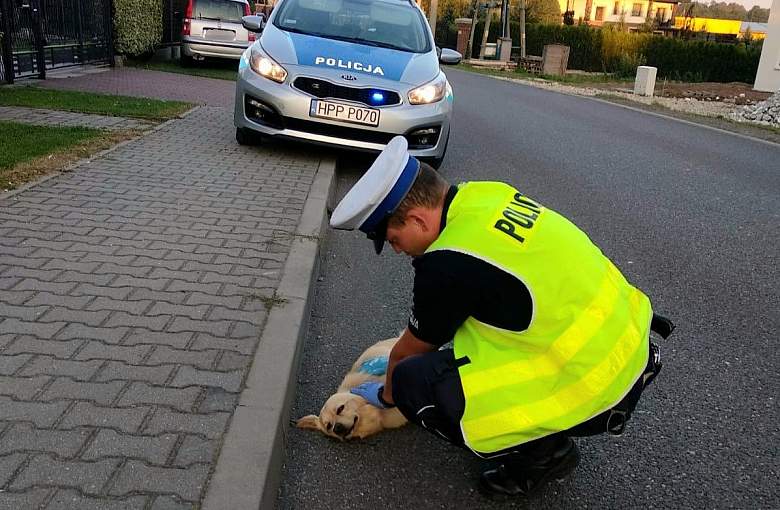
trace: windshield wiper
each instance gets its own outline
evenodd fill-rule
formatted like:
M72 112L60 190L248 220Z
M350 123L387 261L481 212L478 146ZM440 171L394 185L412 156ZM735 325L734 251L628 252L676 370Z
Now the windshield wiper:
M213 20L217 21L221 21L224 19L215 17L210 17L199 15L198 15L197 19Z
M376 47L381 47L400 50L404 50L404 49L387 43L383 43L364 39L344 36L332 35L324 35L327 37L337 40L356 43Z
M348 40L362 44L372 46L385 48L409 52L415 52L408 48L398 46L387 43L362 39L353 38L349 38Z
M297 28L284 26L278 26L278 28L285 31L302 34L307 35L318 35L320 34L308 32Z
M386 43L358 38L315 32L307 32L297 29L288 29L288 30L299 33L332 39L347 42L351 42L375 47L379 47L409 52L414 52L413 50Z

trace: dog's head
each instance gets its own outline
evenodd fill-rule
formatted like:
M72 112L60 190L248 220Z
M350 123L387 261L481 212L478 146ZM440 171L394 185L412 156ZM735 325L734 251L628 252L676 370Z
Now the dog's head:
M303 429L318 430L326 435L344 441L360 435L356 433L361 421L372 421L376 420L377 409L360 396L347 392L341 392L333 395L326 401L320 412L319 416L309 415L301 418L296 422L296 426Z

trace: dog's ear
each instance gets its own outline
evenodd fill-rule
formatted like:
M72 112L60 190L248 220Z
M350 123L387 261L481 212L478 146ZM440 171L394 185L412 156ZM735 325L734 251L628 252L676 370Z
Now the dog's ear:
M319 417L315 415L307 415L297 420L296 426L301 429L318 430L322 430L320 422Z

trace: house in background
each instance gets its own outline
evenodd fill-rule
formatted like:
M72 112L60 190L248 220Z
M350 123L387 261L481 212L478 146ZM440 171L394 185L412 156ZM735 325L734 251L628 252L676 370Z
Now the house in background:
M766 38L767 23L747 22L736 20L696 17L676 16L668 26L660 26L658 32L666 36L691 38L716 42L729 43L735 43L745 40L748 36L754 42Z
M617 24L623 22L631 29L636 28L644 24L648 17L658 20L660 25L671 24L675 7L679 2L675 0L570 0L558 0L562 12L573 11L573 17L576 22L581 19L583 23L595 26L601 26L609 24Z
M780 91L780 0L773 0L767 25L767 33L763 46L755 83L754 88L761 91L774 92Z
M743 21L737 20L722 19L698 17L690 17L676 16L673 25L663 32L667 35L677 36L683 33L687 33L699 39L707 40L717 42L736 42L740 34Z
M748 33L750 36L751 40L761 40L766 38L768 27L768 23L752 22L744 22L744 20L741 24L739 39L744 39Z

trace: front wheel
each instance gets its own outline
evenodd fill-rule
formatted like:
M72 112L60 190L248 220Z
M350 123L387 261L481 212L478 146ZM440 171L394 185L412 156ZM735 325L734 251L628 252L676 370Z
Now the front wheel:
M260 136L248 129L244 128L236 127L236 140L239 145L250 146L259 145L260 141Z

